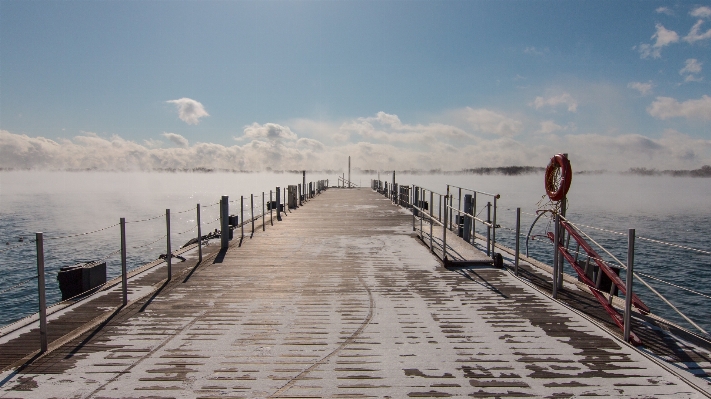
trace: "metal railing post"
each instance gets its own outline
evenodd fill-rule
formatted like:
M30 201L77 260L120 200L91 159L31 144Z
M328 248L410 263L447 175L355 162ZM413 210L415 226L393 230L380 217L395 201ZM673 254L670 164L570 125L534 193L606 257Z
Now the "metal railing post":
M244 239L244 223L245 225L244 218L244 197L242 194L240 197L240 208L241 206L240 215L240 221L239 221L241 229L241 239Z
M635 229L628 229L628 246L627 259L626 282L625 308L624 319L624 338L625 342L630 342L631 322L632 301L633 291L633 270L634 258L635 236Z
M451 206L452 202L450 196L450 186L448 183L447 188L447 194L446 192L447 199L446 201L449 206ZM452 213L450 210L447 214L449 215L449 219L448 226L452 227Z
M201 223L201 207L199 203L198 202L196 209L196 219L198 239L198 248L199 262L202 262L203 255L202 252L202 244Z
M416 203L415 205L416 199L416 186L413 185L412 188L413 188L412 199L412 211L413 219L412 217L413 225L413 231L416 231L416 208L415 210Z
M492 256L495 256L496 252L495 251L496 240L497 218L497 203L498 195L493 197L493 210L492 231L492 235L491 250Z
M429 205L430 217L430 244L431 252L435 253L434 252L433 243L433 221L432 216L433 218L433 211L432 213L433 207L433 193L434 192L430 191L430 201Z
M447 255L446 246L446 238L448 225L447 224L447 219L448 211L447 206L448 202L447 197L448 199L448 195L446 196L445 197L444 208L443 239L443 261L446 260Z
M491 249L490 251L491 245L491 202L487 202L487 233L486 250L487 256L491 256Z
M36 239L37 263L37 269L39 308L40 338L40 350L42 354L47 351L48 346L46 310L45 282L44 273L44 259L43 236L43 232L36 232Z
M558 291L558 267L559 249L558 247L559 243L560 229L560 225L559 214L556 213L554 217L554 250L553 273L553 286L552 295L554 299L557 299Z
M265 231L265 192L262 193L263 204L262 209L263 231Z
M220 203L220 215L221 237L221 249L226 250L229 245L229 222L228 217L229 207L228 196L222 196Z
M475 225L476 219L476 210L477 208L476 203L477 197L477 193L475 190L472 194L472 213L473 217L471 222L472 224L471 229L472 227L472 236L473 242L475 245L476 241L476 229Z
M458 211L457 230L460 223L461 225L462 223L461 215L462 201L462 189L460 188L458 188Z
M127 268L126 233L125 229L126 225L125 218L120 218L120 228L121 262L121 272L122 294L122 302L123 306L126 306L128 301L127 296Z
M520 221L521 209L520 207L516 209L516 230L515 249L514 268L516 276L519 276L519 262L520 254L519 256L520 244L520 226L521 228Z
M170 209L166 209L166 223L167 239L166 243L167 247L166 259L167 265L167 280L171 280L172 274L172 252L171 248L170 225Z

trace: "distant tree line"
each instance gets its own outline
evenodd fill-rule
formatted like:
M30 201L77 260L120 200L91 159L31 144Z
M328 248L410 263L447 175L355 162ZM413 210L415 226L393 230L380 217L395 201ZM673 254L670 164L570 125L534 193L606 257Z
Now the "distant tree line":
M677 177L711 177L711 165L705 165L700 168L692 170L662 170L642 168L632 168L626 173L631 174L646 176L652 176L665 175Z

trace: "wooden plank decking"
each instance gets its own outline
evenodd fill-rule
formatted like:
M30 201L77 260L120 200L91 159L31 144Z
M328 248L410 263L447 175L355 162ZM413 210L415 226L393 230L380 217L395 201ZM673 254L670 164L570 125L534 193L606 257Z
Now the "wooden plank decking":
M330 189L255 237L232 242L231 248L162 287L158 292L114 313L105 322L17 370L0 375L2 398L199 398L318 397L341 398L372 397L568 397L577 396L652 397L703 397L679 378L504 270L487 267L447 270L412 233L412 216L369 189Z

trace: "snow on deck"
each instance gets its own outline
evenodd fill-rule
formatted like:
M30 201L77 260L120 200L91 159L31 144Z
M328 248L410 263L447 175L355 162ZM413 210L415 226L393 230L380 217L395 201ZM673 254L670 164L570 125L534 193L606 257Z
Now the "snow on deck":
M0 398L150 398L383 397L560 397L583 396L626 397L702 397L683 381L575 313L502 270L489 267L446 269L412 233L412 217L368 189L331 189L240 245L235 239L227 253L199 266L187 279L175 279L155 294L126 308L98 329L90 331L16 372L0 374Z

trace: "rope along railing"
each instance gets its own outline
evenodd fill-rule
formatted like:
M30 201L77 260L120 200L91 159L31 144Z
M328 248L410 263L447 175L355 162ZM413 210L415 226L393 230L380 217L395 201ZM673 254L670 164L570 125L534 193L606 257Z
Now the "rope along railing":
M0 290L0 296L21 289L31 282L37 280L40 306L39 316L29 316L2 327L5 332L9 326L19 325L21 320L28 320L34 317L40 319L41 350L46 351L46 301L44 289L45 275L44 240L62 240L94 235L120 226L121 234L121 248L109 252L102 256L97 257L91 262L82 262L80 267L93 267L99 264L106 266L106 261L120 255L122 264L121 274L112 280L112 286L120 284L126 304L126 273L144 272L162 264L168 264L168 281L171 277L170 267L174 252L171 246L170 237L195 234L196 230L200 236L190 241L180 249L181 253L196 247L202 260L202 242L217 238L223 241L223 247L229 230L267 216L265 192L253 194L230 201L227 195L220 201L206 205L200 205L172 213L178 224L190 223L190 228L179 232L171 232L170 225L171 213L169 209L165 213L126 221L123 217L119 223L82 233L54 236L37 233L36 240L25 240L21 243L0 249L0 253L6 253L15 250L21 251L27 249L29 244L37 244L37 265L38 273L15 281L11 279L3 279L0 284L7 286ZM166 232L158 238L139 245L125 246L125 225L160 220L166 220ZM127 257L127 250L151 253L143 250L149 249L153 250L159 242L165 242L167 255L163 254L157 259L143 266L131 269L126 267ZM328 183L325 179L307 184L298 184L297 203L301 206L305 200L314 197L328 188ZM277 194L277 201L283 208L277 207L277 213L290 212L297 207L291 206L287 207L287 200L294 200L295 185L268 191ZM101 282L82 292L74 294L51 305L53 307L82 300L105 288L108 282ZM234 226L226 225L229 214L229 204L241 203L238 209L241 221ZM210 214L207 221L201 221L201 211L211 209L219 206L218 215ZM205 236L201 236L201 227L213 227L216 223L220 226ZM196 211L195 220L181 215L188 215ZM48 268L50 272L61 272L60 268ZM188 246L191 242L200 244L193 246ZM270 202L270 212L275 212ZM116 282L120 276L122 282Z
M454 230L455 226L450 220L445 220L442 224L442 218L433 215L429 208L434 206L430 198L428 206L422 206L423 202L428 202L429 193L440 195L432 190L415 185L409 186L398 186L394 180L391 184L377 180L371 180L372 189L388 196L397 196L393 203L412 209L413 215L413 230L419 230L423 237L425 233L422 227L423 220L431 225L437 224L443 226L450 225L445 230ZM470 189L453 185L448 185L448 195L444 195L445 203L445 218L452 218L456 213L459 224L463 218L478 222L492 230L499 229L513 233L516 240L515 263L517 268L519 259L518 244L521 238L528 239L530 235L522 234L520 228L520 220L521 214L535 217L539 217L541 213L527 213L517 209L516 229L496 223L496 217L484 219L481 215L489 206L471 207L474 211L462 208L462 202L472 200L461 194L465 192L471 192L473 197L477 194L491 196L496 204L499 195ZM599 242L581 229L584 227L621 236L628 236L628 234L578 223L574 224L561 217L587 240L602 252L609 260L592 256L580 248L580 243L575 250L568 248L569 238L565 244L565 251L577 261L580 256L588 265L593 261L598 261L610 267L626 270L628 265ZM649 279L684 291L703 298L710 299L710 295L665 280L645 273L635 273L630 274L690 324L707 336L707 332L683 313L644 279ZM706 255L711 255L711 251L651 238L639 236L634 237L639 240ZM591 290L611 298L611 294L592 286ZM416 226L416 219L420 219L420 228ZM555 248L552 242L544 241L542 241ZM490 245L492 249L497 246L495 242ZM404 193L409 194L406 198L402 198ZM445 243L446 237L441 240Z

